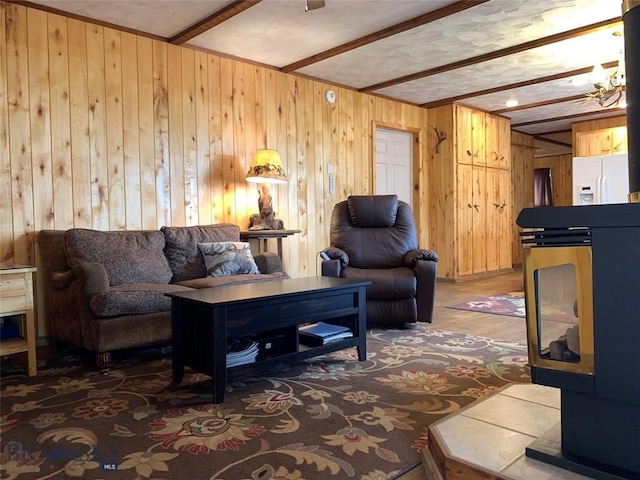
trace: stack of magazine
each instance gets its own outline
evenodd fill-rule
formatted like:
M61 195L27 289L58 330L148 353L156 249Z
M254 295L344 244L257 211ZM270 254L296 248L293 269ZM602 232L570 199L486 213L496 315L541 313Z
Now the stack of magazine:
M240 337L229 338L227 342L227 353L226 360L227 368L254 362L259 351L259 347L257 342Z
M299 327L299 337L301 342L309 346L318 346L322 345L346 338L350 338L353 336L353 332L348 327L324 323L325 322L319 322Z

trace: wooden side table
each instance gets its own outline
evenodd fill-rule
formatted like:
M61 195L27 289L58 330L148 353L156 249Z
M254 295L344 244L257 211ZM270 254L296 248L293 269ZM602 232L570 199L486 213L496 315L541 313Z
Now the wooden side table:
M17 316L21 317L20 333L18 337L0 340L0 356L10 355L27 351L27 376L37 375L36 354L36 347L35 342L36 330L33 295L33 275L36 271L36 267L20 265L9 265L2 263L0 267L0 317Z
M282 260L282 238L283 238L302 232L299 230L249 230L240 232L240 240L243 241L258 240L258 253L262 253L268 251L268 240L273 238L277 240L277 252Z

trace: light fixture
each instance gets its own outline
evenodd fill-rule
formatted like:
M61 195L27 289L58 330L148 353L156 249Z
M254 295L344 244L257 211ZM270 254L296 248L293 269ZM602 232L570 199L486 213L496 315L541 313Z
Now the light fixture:
M250 217L249 230L282 230L284 227L282 220L275 218L275 212L273 211L272 198L270 187L270 183L277 183L282 184L287 183L287 179L279 153L277 151L268 149L260 149L255 155L251 166L245 177L245 181L261 184L258 197L259 214L255 214Z
M591 77L595 90L586 94L587 98L595 99L601 107L606 108L613 106L619 106L626 84L624 46L623 44L619 51L618 67L607 73L600 64L595 64L592 72ZM612 34L617 37L622 37L622 31L616 31Z
M620 66L607 75L601 68L593 67L597 77L594 81L595 90L586 94L588 98L595 99L601 107L606 108L613 106L619 106L625 87L625 75L620 73ZM598 80L597 75L601 75Z
M509 108L512 108L518 105L519 103L519 101L515 99L511 99L505 102L505 106Z

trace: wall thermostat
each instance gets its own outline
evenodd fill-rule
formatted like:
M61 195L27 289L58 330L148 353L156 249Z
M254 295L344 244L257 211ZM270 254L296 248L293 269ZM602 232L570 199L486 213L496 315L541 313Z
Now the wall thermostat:
M333 104L336 100L336 95L334 91L332 90L327 90L325 96L328 103Z

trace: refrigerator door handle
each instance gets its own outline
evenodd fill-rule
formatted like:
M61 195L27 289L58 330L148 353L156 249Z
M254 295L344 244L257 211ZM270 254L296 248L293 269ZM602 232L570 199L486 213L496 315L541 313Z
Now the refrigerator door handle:
M597 182L597 199L596 204L608 204L608 182L606 176L603 175L598 177Z

